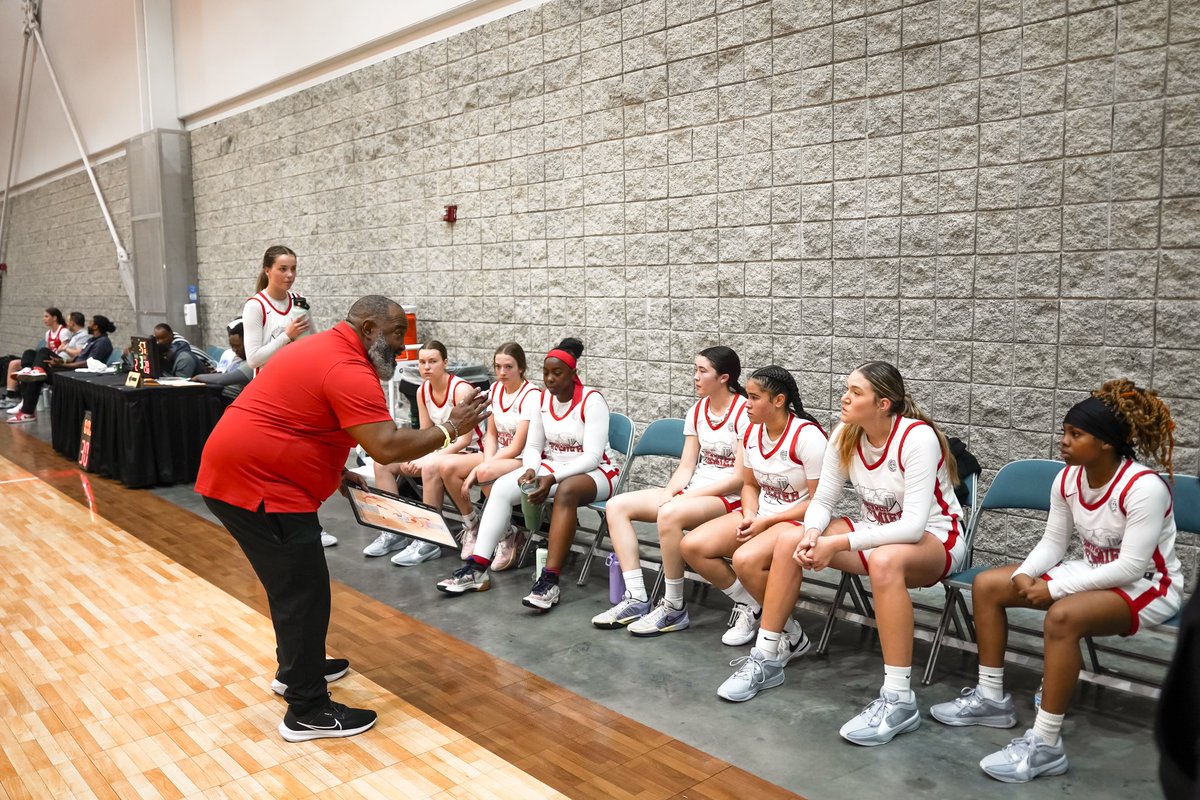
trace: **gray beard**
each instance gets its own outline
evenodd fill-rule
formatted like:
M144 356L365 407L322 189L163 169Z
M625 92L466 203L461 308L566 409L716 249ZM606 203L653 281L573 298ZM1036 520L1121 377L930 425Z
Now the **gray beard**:
M394 373L396 351L390 348L383 336L378 336L368 349L367 354L370 361L381 381L390 381Z

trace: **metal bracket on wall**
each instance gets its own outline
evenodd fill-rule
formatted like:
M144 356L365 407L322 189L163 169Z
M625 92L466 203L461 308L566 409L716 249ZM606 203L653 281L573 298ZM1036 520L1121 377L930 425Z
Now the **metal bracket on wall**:
M4 197L3 212L0 216L0 261L4 260L7 244L6 225L10 207L10 195L15 169L16 145L25 120L21 110L26 107L24 94L26 65L29 57L29 43L32 36L43 59L72 135L116 250L118 272L132 306L136 306L133 272L129 254L122 244L108 207L93 170L76 123L55 72L40 29L41 0L23 0L24 24L24 34L17 99L17 112L14 116L14 125Z

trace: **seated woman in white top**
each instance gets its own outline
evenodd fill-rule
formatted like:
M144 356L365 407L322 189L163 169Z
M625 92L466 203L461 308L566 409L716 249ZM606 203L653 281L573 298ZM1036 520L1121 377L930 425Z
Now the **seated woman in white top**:
M254 295L245 302L242 312L246 361L256 372L264 367L274 353L301 336L313 331L307 299L291 290L297 275L297 262L295 252L283 245L273 245L265 252Z
M474 396L476 391L472 384L447 372L448 357L445 345L433 339L422 345L418 353L418 363L423 382L416 393L420 430L440 425L454 426L449 420L451 409ZM445 498L440 469L443 462L462 453L475 453L480 449L481 432L477 427L466 431L454 431L451 442L442 449L413 461L388 464L374 463L375 484L378 488L393 493L398 491L397 476L421 477L423 503L440 510ZM363 551L367 556L382 556L394 550L401 550L390 560L398 566L413 566L441 556L441 548L435 544L384 532Z
M1067 772L1068 765L1059 731L1082 665L1080 640L1088 636L1131 635L1172 618L1182 606L1184 579L1175 548L1176 529L1170 488L1154 469L1134 460L1138 454L1173 473L1172 459L1174 422L1168 409L1154 392L1137 387L1131 380L1110 380L1066 413L1059 450L1066 465L1052 486L1045 534L1022 563L984 571L975 578L972 596L979 654L978 685L965 689L957 699L931 707L933 717L946 725L1010 728L1017 724L1015 703L1003 684L1008 608L1045 609L1043 691L1033 728L979 763L985 774L1009 784ZM1083 559L1066 559L1072 531L1081 536Z
M598 500L605 500L611 495L619 470L608 456L609 408L601 392L584 386L577 374L577 361L583 350L583 343L569 336L547 354L543 366L543 389L539 413L532 421L522 459L524 469L511 472L496 481L484 509L474 550L463 567L437 585L439 590L453 595L490 589L489 567L498 544L510 529L512 509L525 492L529 502L538 505L553 497L546 565L521 603L540 612L550 611L560 600L559 576L578 528L578 508Z
M45 308L42 320L47 329L44 335L44 344L37 349L26 349L19 358L9 357L6 364L7 390L6 399L11 407L10 414L14 414L21 405L21 399L17 390L16 374L23 369L39 368L44 371L47 366L46 361L55 353L61 350L70 340L72 332L66 327L62 312L56 307ZM40 352L42 357L38 358Z
M958 470L944 436L907 393L901 373L891 363L876 361L863 364L849 375L841 406L841 424L833 431L818 490L804 517L804 534L797 544L793 556L803 568L816 571L829 567L870 578L884 664L884 683L877 698L839 730L842 737L857 745L880 745L919 727L920 717L910 683L914 625L910 588L934 585L950 572L960 569L967 550L961 528L962 511L953 489ZM766 641L757 650L763 689L778 685L783 679ZM860 519L831 517L848 479L861 503Z
M693 383L699 398L684 418L684 446L681 458L666 486L622 493L606 503L605 513L611 542L620 564L627 592L618 604L591 619L594 627L614 630L627 625L633 636L651 637L688 628L691 623L683 597L684 563L681 548L684 532L741 508L743 473L742 439L751 424L744 390L739 383L742 368L737 353L726 346L704 348L694 359ZM661 601L651 610L644 581L634 520L656 523L665 582L665 594Z
M493 366L496 380L489 389L490 416L482 444L482 452L464 452L440 462L441 478L463 519L461 558L465 561L474 550L480 515L476 510L470 496L470 488L478 483L486 496L490 492L490 484L500 477L519 468L531 421L538 414L541 392L526 380L527 361L523 348L515 342L506 342L495 349ZM491 570L500 571L511 567L517 552L517 536L514 531L501 540L491 565Z

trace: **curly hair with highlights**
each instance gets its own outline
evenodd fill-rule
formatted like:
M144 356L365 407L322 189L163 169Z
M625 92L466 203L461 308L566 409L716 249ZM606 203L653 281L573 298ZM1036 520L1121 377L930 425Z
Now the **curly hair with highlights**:
M1114 379L1106 382L1091 394L1103 402L1126 422L1130 431L1129 443L1138 453L1166 469L1173 479L1174 422L1168 408L1155 391L1139 387L1127 379Z

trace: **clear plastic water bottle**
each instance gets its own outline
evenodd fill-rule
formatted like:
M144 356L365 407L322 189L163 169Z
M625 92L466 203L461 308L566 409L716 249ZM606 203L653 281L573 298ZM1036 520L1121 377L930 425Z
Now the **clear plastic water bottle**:
M1040 709L1042 697L1042 692L1044 681L1039 683L1039 689L1035 692L1033 700L1035 711L1041 710Z
M541 576L542 572L546 565L548 556L548 550L544 547L540 547L536 549L534 580L536 581Z

